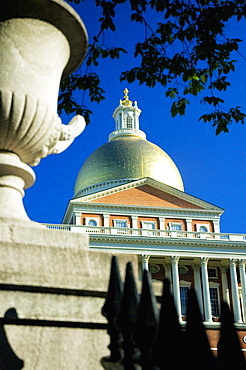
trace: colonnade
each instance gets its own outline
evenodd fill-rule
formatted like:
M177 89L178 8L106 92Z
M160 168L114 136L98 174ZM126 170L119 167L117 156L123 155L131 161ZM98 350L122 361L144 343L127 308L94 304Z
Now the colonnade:
M246 322L246 278L245 267L246 259L238 259L230 258L228 266L228 260L221 260L217 267L220 268L221 273L221 277L220 281L222 296L220 300L226 301L231 307L233 311L235 323L241 323ZM192 264L193 272L194 284L200 308L206 322L213 322L210 294L210 287L208 273L208 269L209 257L201 257L200 259L196 258ZM180 289L179 266L180 257L176 255L172 256L166 257L164 262L165 278L167 278L171 281L174 298L178 315L181 321L182 319L181 310ZM148 269L150 255L142 255L142 265L143 269ZM237 267L238 265L241 285L241 303L240 305L239 289L237 271ZM230 274L230 285L227 278L227 273L228 267Z

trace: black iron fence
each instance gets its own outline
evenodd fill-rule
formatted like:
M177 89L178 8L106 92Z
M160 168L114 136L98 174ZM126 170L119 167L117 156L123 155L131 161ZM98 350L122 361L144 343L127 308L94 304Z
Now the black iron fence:
M113 257L108 291L106 300L101 312L108 319L108 333L110 337L110 356L102 359L102 364L105 369L152 370L182 370L186 369L193 370L237 370L246 369L245 361L234 324L233 317L228 306L225 302L221 302L220 337L217 347L217 357L213 355L202 320L195 292L193 289L189 289L185 330L180 326L173 297L170 291L170 284L168 280L164 281L161 305L159 309L152 289L151 278L148 272L144 271L141 296L138 294L131 264L127 263L124 288L120 275L116 256Z

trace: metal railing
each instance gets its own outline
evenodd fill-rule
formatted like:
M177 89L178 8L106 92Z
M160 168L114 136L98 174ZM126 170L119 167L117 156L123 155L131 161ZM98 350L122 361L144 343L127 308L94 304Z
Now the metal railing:
M113 227L95 226L70 225L62 224L43 224L46 228L55 230L72 232L76 232L94 234L102 234L121 235L125 235L134 237L139 236L145 237L162 238L178 238L201 239L215 240L236 241L241 241L246 242L246 234L218 233L207 233L201 232L179 231L166 230L152 229L151 230L147 229L120 228Z
M198 370L239 370L246 369L245 359L242 351L229 307L226 303L221 303L221 317L220 338L218 344L217 358L212 352L206 332L203 325L195 290L189 289L185 329L181 328L175 306L174 299L170 291L170 285L168 280L164 281L161 309L158 308L152 289L151 279L148 271L144 271L141 296L138 294L131 264L127 264L124 290L120 275L116 257L113 256L107 297L101 313L108 319L108 333L110 337L110 356L102 358L101 363L105 369L150 370L181 370L185 369Z

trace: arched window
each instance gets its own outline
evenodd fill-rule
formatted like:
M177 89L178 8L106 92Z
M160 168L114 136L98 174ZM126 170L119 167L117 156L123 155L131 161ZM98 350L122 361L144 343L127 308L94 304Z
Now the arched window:
M128 128L132 128L132 119L129 115L126 120L126 127Z
M90 221L89 219L88 226L97 226L97 222L95 220L91 219Z
M200 232L208 232L208 228L205 226L200 226L199 229Z

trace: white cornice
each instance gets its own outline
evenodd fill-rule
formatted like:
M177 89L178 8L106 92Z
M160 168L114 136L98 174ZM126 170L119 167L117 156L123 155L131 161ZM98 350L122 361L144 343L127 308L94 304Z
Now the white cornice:
M197 209L172 208L156 207L142 206L109 204L95 203L71 203L71 207L73 207L73 210L79 212L107 213L114 215L120 214L124 214L140 216L170 217L174 218L176 217L188 219L190 218L195 219L205 219L207 218L212 219L219 218L220 214L217 210Z
M167 256L175 254L182 256L195 258L203 256L216 259L235 258L237 259L245 257L246 247L246 242L234 242L228 241L222 242L218 240L210 241L204 240L193 240L189 239L183 240L172 238L147 238L142 237L140 238L137 237L115 236L90 235L90 248L108 251L113 249L115 252L139 254L145 253L151 254L151 256L163 255Z

